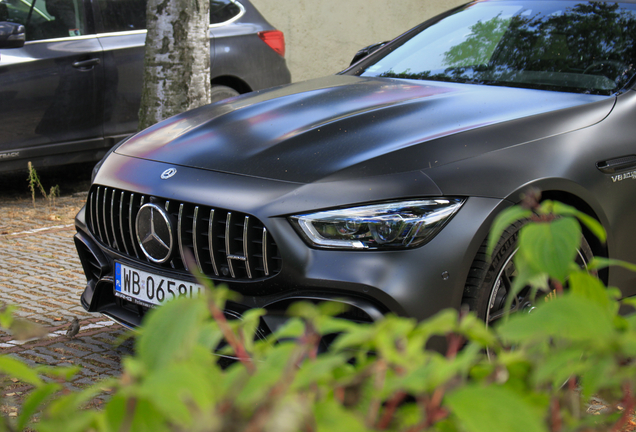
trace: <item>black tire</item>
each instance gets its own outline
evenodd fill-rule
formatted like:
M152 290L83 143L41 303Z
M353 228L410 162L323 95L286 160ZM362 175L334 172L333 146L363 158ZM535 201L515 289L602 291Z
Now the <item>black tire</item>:
M507 294L516 272L513 261L513 257L517 250L517 240L521 227L525 224L523 220L508 227L495 247L492 256L492 261L488 260L486 253L487 246L485 241L481 246L472 264L466 284L462 301L469 309L475 312L488 326L500 319L504 311ZM511 308L511 312L530 311L532 307L530 288L525 288L514 299ZM593 256L590 246L583 236L577 259L577 263L583 267L591 260Z
M229 98L234 97L240 95L237 91L229 87L221 85L212 85L210 94L211 96L211 103L217 102Z

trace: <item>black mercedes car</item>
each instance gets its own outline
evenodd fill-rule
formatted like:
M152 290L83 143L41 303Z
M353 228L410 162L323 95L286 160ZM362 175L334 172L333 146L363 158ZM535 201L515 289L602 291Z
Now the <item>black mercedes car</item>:
M583 263L593 255L636 261L636 201L636 93L633 89L636 53L636 2L499 0L483 0L470 3L433 18L392 41L337 75L252 93L175 116L140 133L117 146L96 169L86 206L78 215L75 241L88 281L80 302L88 311L101 313L128 326L137 326L147 309L181 295L196 295L200 288L188 271L195 266L216 283L225 283L243 298L228 304L228 313L238 317L248 308L263 307L269 311L263 326L276 328L278 312L297 299L344 302L350 305L348 318L370 322L390 313L424 319L443 308L459 308L465 303L490 323L498 318L515 272L513 258L519 225L506 231L489 262L484 247L493 219L504 209L519 202L522 192L533 186L543 191L543 198L562 201L597 219L609 232L605 245L586 234L579 255ZM618 268L601 275L626 296L636 295L636 275ZM522 291L512 303L515 310L528 309L530 301Z
M137 131L138 117L142 89L147 0L0 0L0 172L26 170L28 160L38 167L100 160L110 147ZM210 0L210 28L212 101L217 101L243 93L289 83L291 78L284 59L285 47L283 34L271 26L248 0Z

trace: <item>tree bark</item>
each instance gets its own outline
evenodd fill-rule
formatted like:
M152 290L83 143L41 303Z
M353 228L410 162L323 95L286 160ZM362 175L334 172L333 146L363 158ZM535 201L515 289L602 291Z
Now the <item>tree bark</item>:
M149 0L147 4L147 33L145 46L144 79L139 116L139 130L142 130L162 120L185 111L210 103L210 50L209 27L209 0Z

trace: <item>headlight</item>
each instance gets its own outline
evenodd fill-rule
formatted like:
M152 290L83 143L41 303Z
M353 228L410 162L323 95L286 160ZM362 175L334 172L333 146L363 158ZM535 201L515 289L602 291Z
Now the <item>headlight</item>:
M293 223L297 226L311 245L322 248L349 249L402 249L420 246L431 240L462 205L465 200L455 198L451 199L434 199L397 202L326 211L290 217Z

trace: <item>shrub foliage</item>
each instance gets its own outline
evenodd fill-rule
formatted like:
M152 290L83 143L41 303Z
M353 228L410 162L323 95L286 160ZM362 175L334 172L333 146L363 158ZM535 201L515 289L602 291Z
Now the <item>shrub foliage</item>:
M528 219L520 234L519 252L515 255L517 273L513 290L531 286L539 295L531 314L515 314L490 328L468 311L445 310L423 322L391 315L373 324L357 324L336 317L342 310L332 303L292 305L287 323L263 341L253 337L264 310L251 310L239 321L228 321L222 313L225 301L235 295L223 287L212 288L199 299L177 299L149 313L136 337L135 355L124 359L122 375L77 392L64 392L61 382L76 373L76 369L47 367L31 368L12 358L0 355L0 372L34 386L16 419L0 418L0 431L20 431L30 427L42 431L206 431L293 432L419 431L520 432L622 430L636 405L636 315L619 316L619 290L605 287L594 272L608 265L634 266L597 257L583 269L574 263L581 236L580 222L603 241L606 234L595 220L561 203L546 201L540 204L531 194L522 205L502 213L492 228L491 245L509 224ZM86 403L107 389L112 395L102 409L86 409ZM446 353L425 349L427 342L436 335L446 338ZM603 399L606 409L594 416L586 413L591 397ZM215 350L238 359L231 366L220 368ZM0 325L10 328L13 317L8 308L0 316ZM321 341L325 335L336 335L328 350L321 350ZM624 305L636 304L624 299Z

